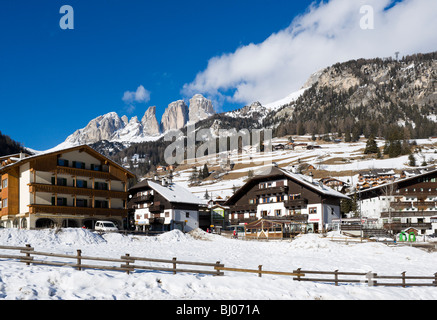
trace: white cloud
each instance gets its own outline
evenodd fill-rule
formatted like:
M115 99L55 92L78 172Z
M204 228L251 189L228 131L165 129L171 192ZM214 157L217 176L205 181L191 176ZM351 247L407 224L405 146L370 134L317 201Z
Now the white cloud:
M150 99L150 92L147 90L141 85L140 85L135 92L130 91L126 91L123 96L122 100L127 103L137 102L146 103L151 100Z
M396 3L391 0L331 0L326 2L316 3L309 7L306 13L295 18L288 28L273 34L262 43L243 46L233 52L211 58L206 69L198 74L193 82L184 85L182 93L189 96L199 92L213 100L244 103L248 104L257 100L263 103L268 103L280 99L301 88L312 73L338 62L342 62L352 59L394 56L394 52L399 51L401 56L420 52L425 53L437 50L437 38L434 33L437 28L437 0L406 0ZM374 13L374 29L362 30L360 25L363 15L359 9L365 5L371 5Z

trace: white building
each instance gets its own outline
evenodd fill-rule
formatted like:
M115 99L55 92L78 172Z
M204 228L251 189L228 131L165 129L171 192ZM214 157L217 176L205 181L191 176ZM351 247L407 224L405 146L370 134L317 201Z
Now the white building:
M130 207L131 207L137 229L142 230L146 229L154 231L168 231L176 229L187 232L200 227L199 222L199 206L207 206L207 201L198 198L188 190L174 183L165 181L160 181L144 180L131 188L129 191L131 194Z

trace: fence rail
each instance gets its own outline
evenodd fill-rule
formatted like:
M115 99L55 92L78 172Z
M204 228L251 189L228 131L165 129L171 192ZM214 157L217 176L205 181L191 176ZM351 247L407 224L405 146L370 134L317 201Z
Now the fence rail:
M186 261L179 260L175 257L171 259L158 259L142 257L137 257L126 254L118 258L114 258L83 256L81 250L77 250L76 255L43 252L37 251L28 244L24 247L10 246L4 246L0 245L0 250L14 250L23 255L5 254L0 254L0 259L16 260L22 263L38 265L43 265L63 267L71 267L78 270L89 269L93 269L125 272L129 274L139 270L146 270L170 272L174 274L178 273L194 273L218 276L223 276L225 272L238 272L258 274L258 278L264 275L270 275L291 276L294 281L308 281L315 282L332 283L337 286L343 283L362 283L371 286L386 286L409 287L437 286L437 273L431 276L407 276L405 271L399 275L381 275L371 272L348 272L336 270L332 271L303 270L299 268L290 272L282 271L275 271L263 270L263 266L259 265L257 269L232 268L226 267L218 261L214 263ZM48 258L52 257L64 259L72 259L74 262L44 260L36 260L34 256L44 256ZM209 270L178 268L178 265L196 266L204 268L208 267L213 268ZM112 265L98 264L84 264L83 260L87 260L112 263ZM157 263L164 264L170 264L170 267L164 267L157 265L142 265L141 262Z
M175 257L170 260L139 257L133 257L127 254L118 258L95 257L89 256L83 256L81 250L77 250L77 254L75 255L41 252L35 251L29 244L25 247L5 246L0 246L1 250L17 250L25 256L0 254L0 259L14 259L27 264L43 265L76 268L77 270L90 269L94 269L114 271L122 271L129 274L138 270L168 271L174 274L181 272L207 274L220 276L224 273L214 269L210 270L188 269L183 269L177 268L177 265L189 265L205 267L224 267L219 261L212 263L181 261ZM53 261L37 260L31 255L68 259L72 259L76 262ZM169 268L158 266L150 266L133 264L140 261L170 264L173 266ZM104 262L119 263L119 265L91 264L85 264L81 262L84 260L88 260Z

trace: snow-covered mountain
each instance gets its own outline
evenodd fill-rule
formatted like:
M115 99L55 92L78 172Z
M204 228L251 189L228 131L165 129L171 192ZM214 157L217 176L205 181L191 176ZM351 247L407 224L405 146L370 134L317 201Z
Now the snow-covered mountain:
M183 128L188 122L193 123L203 120L215 114L212 102L201 95L197 93L190 101L189 108L182 99L169 104L160 122L156 119L156 106L149 107L140 121L136 115L130 119L125 115L121 117L115 112L110 112L91 120L86 127L77 130L72 134L66 138L64 142L53 149L59 149L84 144L92 144L101 141L117 142L128 145L132 143L155 141L162 137L165 132Z

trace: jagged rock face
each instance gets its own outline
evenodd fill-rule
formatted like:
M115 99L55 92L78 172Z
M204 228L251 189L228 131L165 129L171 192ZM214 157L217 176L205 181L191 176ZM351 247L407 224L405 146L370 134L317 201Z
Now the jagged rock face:
M188 118L188 108L183 100L177 100L179 101L172 102L165 111L162 117L161 123L162 127L162 131L165 132L172 130L177 130L183 128L187 122Z
M72 144L87 144L95 142L102 140L109 140L114 133L118 130L124 128L124 122L115 112L111 112L102 116L100 116L90 121L86 127L78 130L71 135L65 141Z
M148 108L148 109L145 113L141 121L141 123L143 127L143 134L145 135L152 136L159 135L160 133L160 127L156 117L156 106L153 106Z
M189 115L189 122L191 123L195 123L197 122L208 118L215 114L215 111L212 104L211 100L206 99L205 97L199 94L196 94L191 100L190 98Z
M108 139L107 140L129 141L135 137L141 136L143 131L143 127L141 123L139 121L137 116L134 116L128 123L125 127L118 130L114 132L112 136Z

